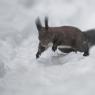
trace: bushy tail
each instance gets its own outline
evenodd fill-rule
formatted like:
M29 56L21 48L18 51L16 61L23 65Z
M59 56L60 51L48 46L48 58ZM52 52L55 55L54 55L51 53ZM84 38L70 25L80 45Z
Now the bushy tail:
M84 31L84 33L86 36L88 40L90 46L91 46L95 45L95 29L91 29L91 30Z

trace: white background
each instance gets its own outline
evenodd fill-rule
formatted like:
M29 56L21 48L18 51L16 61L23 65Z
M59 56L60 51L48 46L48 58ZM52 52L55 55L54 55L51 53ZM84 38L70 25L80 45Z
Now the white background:
M0 95L95 95L95 47L91 48L90 51L90 56L86 57L81 56L83 54L78 52L77 54L73 53L67 54L66 55L58 54L58 52L54 53L52 52L50 48L45 52L42 55L39 60L35 60L35 55L37 51L38 43L38 33L35 24L35 20L38 16L40 17L43 24L44 26L44 16L48 15L49 19L49 25L51 26L70 25L75 26L79 28L83 31L90 29L95 28L95 0L0 0Z

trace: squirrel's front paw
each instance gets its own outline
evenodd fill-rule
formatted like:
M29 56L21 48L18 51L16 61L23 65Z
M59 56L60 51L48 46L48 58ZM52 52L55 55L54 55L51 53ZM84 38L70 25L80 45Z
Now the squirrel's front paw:
M57 49L57 47L52 47L52 51L53 49L54 53Z

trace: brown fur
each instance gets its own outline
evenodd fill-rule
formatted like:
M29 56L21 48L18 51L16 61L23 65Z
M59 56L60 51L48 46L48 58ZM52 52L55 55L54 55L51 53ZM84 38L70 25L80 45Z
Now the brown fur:
M72 26L68 26L54 27L49 27L48 24L48 19L49 18L45 17L45 27L42 26L39 18L37 18L36 23L37 28L39 32L39 48L37 53L36 56L38 58L40 54L48 48L48 44L51 43L53 43L52 50L54 51L56 50L58 46L63 45L71 46L72 49L77 52L77 51L84 52L84 56L87 56L88 54L88 46L86 37L84 36L80 29L77 28ZM44 48L41 53L41 48L44 47Z

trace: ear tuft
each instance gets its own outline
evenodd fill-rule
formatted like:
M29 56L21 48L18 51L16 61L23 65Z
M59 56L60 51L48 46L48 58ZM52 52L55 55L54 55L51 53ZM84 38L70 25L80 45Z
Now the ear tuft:
M38 16L35 22L36 26L39 32L42 28L42 25L39 17Z
M48 18L49 17L45 16L45 29L48 29Z

